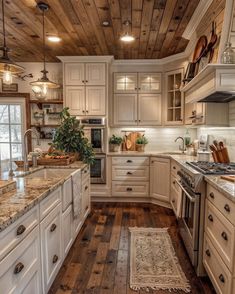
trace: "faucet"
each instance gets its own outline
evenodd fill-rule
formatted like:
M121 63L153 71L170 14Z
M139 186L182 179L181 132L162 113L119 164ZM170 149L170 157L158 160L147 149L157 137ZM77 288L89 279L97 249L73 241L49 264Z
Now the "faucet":
M31 129L27 129L24 134L24 171L28 171L29 170L28 155L28 144L27 135L30 133L34 133L36 135L37 141L37 145L40 145L39 139L39 135L35 130Z
M176 143L179 139L182 140L182 146L179 146L179 150L181 150L183 154L184 154L186 150L185 146L185 142L183 137L180 136L176 138L175 141Z

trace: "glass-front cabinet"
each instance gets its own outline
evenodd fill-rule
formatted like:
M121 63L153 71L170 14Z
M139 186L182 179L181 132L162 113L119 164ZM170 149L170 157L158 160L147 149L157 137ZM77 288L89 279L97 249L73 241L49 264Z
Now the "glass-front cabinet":
M168 72L166 74L166 102L165 100L166 108L166 113L165 124L168 125L179 125L183 124L183 120L184 114L183 116L184 108L184 99L183 94L180 90L181 82L183 78L183 69L179 69L174 71Z
M139 73L138 76L138 90L143 93L147 92L150 93L157 93L161 92L161 74L159 73Z
M137 73L114 73L114 92L117 93L136 93L137 91Z

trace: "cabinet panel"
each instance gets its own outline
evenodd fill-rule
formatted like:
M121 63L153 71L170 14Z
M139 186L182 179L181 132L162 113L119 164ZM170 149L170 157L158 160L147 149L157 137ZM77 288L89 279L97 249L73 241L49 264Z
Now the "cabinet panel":
M130 167L135 166L133 167L149 166L149 159L148 157L136 156L123 156L121 157L117 156L113 156L112 159L112 165L120 165L128 167L128 166Z
M151 158L150 175L150 189L151 197L152 197L161 201L169 202L170 190L170 161L169 159L161 158Z
M84 63L67 63L63 66L65 66L65 74L64 72L65 85L73 85L75 86L84 85L85 75L85 68Z
M149 166L130 166L132 167L124 166L114 166L116 165L112 166L112 180L121 181L148 181L149 179Z
M82 206L83 216L86 216L87 212L90 210L90 180L88 177L87 179L84 183L83 181L82 188Z
M105 87L96 87L92 86L90 87L86 87L86 114L89 115L99 115L97 116L105 115Z
M73 241L73 225L72 227L73 221L73 213L72 206L71 204L63 214L62 217L62 233L63 251L64 256L65 258L70 249Z
M130 197L148 197L149 195L149 183L147 182L131 182L127 183L120 181L112 181L112 196Z
M96 85L94 86L102 85L104 86L106 82L106 78L105 63L87 63L86 66L86 85Z
M71 115L85 115L85 87L81 86L79 87L66 87L65 96L65 106L68 107Z
M141 94L139 95L138 114L138 124L141 125L161 125L161 95L159 94Z
M113 108L114 114L114 124L119 125L129 125L127 126L133 125L137 125L137 94L115 94L114 97L114 110Z
M114 93L136 93L137 91L137 73L114 73Z
M39 208L40 214L40 220L41 220L51 211L61 202L61 187L59 187L49 195L44 200L40 202Z
M144 93L160 93L161 91L161 74L159 73L139 73L138 76L138 88L139 92Z
M65 211L68 206L72 203L72 181L70 177L69 179L64 182L62 192L62 210Z

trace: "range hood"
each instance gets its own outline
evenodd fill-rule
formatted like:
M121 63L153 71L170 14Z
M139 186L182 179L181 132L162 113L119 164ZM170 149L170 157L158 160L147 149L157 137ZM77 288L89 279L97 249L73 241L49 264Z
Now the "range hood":
M210 102L219 103L226 103L235 100L235 64L209 64L201 71L185 86L181 90L185 95L185 103L205 102L210 103Z

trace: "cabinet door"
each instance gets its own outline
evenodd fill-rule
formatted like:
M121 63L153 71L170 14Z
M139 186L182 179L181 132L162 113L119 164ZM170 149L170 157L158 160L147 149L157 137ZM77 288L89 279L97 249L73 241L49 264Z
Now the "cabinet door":
M68 107L71 115L85 115L85 86L75 87L70 86L72 87L66 87L65 96L65 106Z
M137 94L115 94L114 97L114 110L113 108L114 114L114 124L117 125L125 125L129 126L133 125L137 125Z
M62 210L65 211L68 206L72 203L72 182L70 177L69 179L64 182L62 192Z
M86 217L88 212L90 211L90 181L89 176L86 181L83 182L82 187L82 211L83 217Z
M139 95L138 116L138 124L141 125L149 125L147 126L156 125L161 125L161 95L159 94L141 94Z
M138 76L138 88L139 92L144 93L157 93L161 92L161 74L159 73L139 73Z
M86 86L86 114L88 115L92 115L101 116L105 115L105 99L106 101L105 92L105 87Z
M114 73L114 93L137 93L137 73Z
M105 86L106 80L106 76L105 63L87 63L86 66L86 80L85 78L86 85L93 85L97 86L102 85L100 86Z
M63 251L64 259L68 253L69 249L70 249L73 242L73 213L72 206L71 204L63 214L62 217L62 237L63 247Z
M65 85L77 86L84 85L85 81L85 68L84 63L65 63L64 68L64 75Z
M152 197L158 200L166 202L169 202L170 190L170 160L168 159L154 157L156 158L151 158L150 175L150 189L151 197Z
M47 293L54 279L60 268L62 261L62 249L61 226L61 203L55 208L54 208L44 220L40 223L41 243L42 268L43 278L43 285L44 293Z

